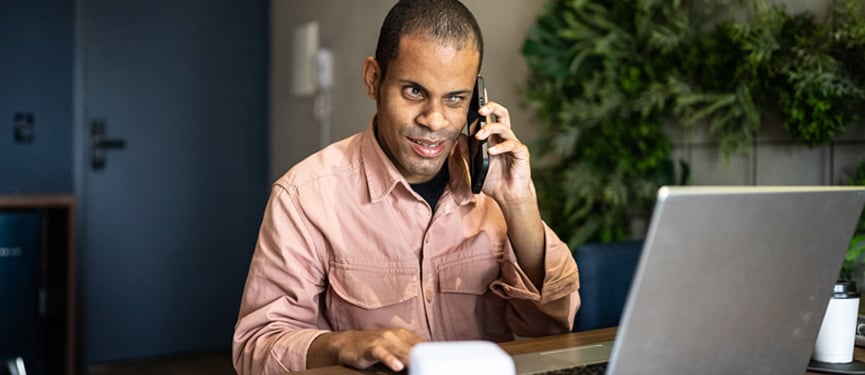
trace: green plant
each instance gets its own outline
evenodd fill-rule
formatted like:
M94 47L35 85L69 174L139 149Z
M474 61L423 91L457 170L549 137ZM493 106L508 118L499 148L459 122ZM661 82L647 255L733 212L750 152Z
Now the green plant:
M725 22L719 29L727 32L718 36L725 39L739 50L743 57L737 65L736 81L746 84L763 99L758 101L759 105L776 107L789 133L809 145L824 144L833 140L836 135L859 120L856 108L865 98L861 77L855 70L860 63L854 63L852 56L857 55L856 49L850 50L848 45L862 45L861 32L850 27L860 28L863 24L858 4L849 1L832 8L829 19L819 23L811 13L791 15L781 6L761 7L749 23Z
M688 183L689 166L671 157L671 142L664 129L679 127L705 127L719 143L723 156L749 149L764 121L781 121L789 133L809 146L827 143L846 128L858 122L865 97L865 21L857 0L845 0L833 5L828 19L819 22L809 13L789 15L782 6L769 6L765 0L620 0L551 0L525 39L522 52L530 68L530 76L521 89L526 104L536 114L540 127L537 149L543 157L537 180L542 209L554 229L573 247L588 241L613 241L629 237L631 219L649 216L657 186ZM730 14L726 11L744 3L747 14Z
M697 26L706 20L692 15L681 1L551 1L530 32L522 49L532 73L522 91L527 104L535 111L541 126L538 149L547 158L537 177L542 208L554 229L574 247L587 241L611 241L630 237L630 220L648 215L658 186L687 182L688 166L671 158L671 141L662 128L672 120L669 112L671 92L681 87L681 62L689 51L681 46L690 44Z
M710 31L695 38L683 77L684 89L674 92L676 105L673 109L685 126L708 125L710 133L717 137L724 155L743 150L765 121L780 121L791 136L810 146L829 143L845 129L859 122L861 105L865 99L863 66L861 62L865 60L865 23L859 2L850 0L832 4L828 18L820 22L810 13L790 14L780 5L770 6L763 0L753 0L749 2L752 15L743 21L722 20Z
M862 212L856 230L848 248L845 258L840 277L846 280L852 280L852 273L857 264L861 263L864 254L865 256L865 211ZM865 186L865 160L854 168L847 182L848 185L859 186Z

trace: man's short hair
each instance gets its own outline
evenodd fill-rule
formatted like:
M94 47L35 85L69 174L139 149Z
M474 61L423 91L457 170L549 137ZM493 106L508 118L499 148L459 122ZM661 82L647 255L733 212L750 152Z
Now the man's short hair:
M400 0L389 11L382 25L375 54L375 58L381 70L381 80L385 77L389 63L398 57L400 38L409 35L416 35L430 37L435 40L452 44L458 48L465 48L472 42L479 53L478 70L479 72L483 58L483 40L479 26L473 15L463 4L456 0Z

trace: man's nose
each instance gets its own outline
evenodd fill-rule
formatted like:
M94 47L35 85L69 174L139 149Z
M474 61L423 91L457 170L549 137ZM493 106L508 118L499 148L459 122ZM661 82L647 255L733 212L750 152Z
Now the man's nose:
M442 104L430 103L418 117L418 123L432 131L437 131L447 126L447 120L444 113Z

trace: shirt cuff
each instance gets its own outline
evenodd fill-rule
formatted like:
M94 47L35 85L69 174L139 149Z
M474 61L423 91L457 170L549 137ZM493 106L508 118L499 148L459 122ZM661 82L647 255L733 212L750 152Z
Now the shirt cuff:
M539 304L543 304L569 296L579 288L579 281L577 267L572 255L567 245L558 238L545 223L545 278L540 292L520 267L516 259L512 246L509 241L502 262L502 273L500 278L491 284L492 291L499 296L506 299L519 299L531 301Z
M299 329L282 336L270 349L268 355L271 359L264 361L269 364L266 373L270 374L271 367L280 366L284 367L283 371L299 371L307 369L307 353L312 342L319 336L329 331L310 329Z

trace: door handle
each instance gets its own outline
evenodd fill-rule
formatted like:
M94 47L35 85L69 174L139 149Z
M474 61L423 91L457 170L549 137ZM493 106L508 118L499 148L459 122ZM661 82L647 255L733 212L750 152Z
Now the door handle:
M122 139L111 139L106 136L106 123L104 119L94 119L91 123L91 132L90 136L91 150L91 165L94 170L100 170L105 168L106 162L106 158L105 154L107 150L117 150L125 148L126 144L126 141Z

